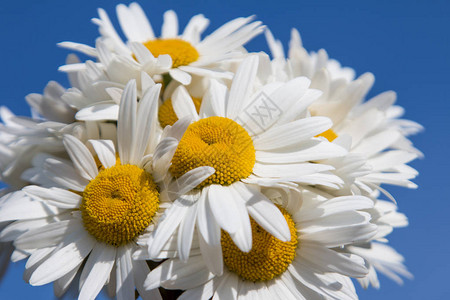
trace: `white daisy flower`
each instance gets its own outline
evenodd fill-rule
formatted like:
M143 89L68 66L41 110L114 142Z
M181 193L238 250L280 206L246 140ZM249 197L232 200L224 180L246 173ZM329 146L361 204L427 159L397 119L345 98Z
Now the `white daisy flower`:
M179 299L252 299L358 299L349 277L364 277L367 273L363 259L357 255L342 253L340 247L361 240L367 240L376 233L376 226L370 223L370 214L358 210L371 208L373 203L370 199L360 196L351 196L325 199L312 193L305 192L300 209L291 213L278 204L276 210L280 212L289 226L290 238L284 241L275 238L252 218L251 227L253 238L251 251L245 252L238 248L229 233L222 231L220 238L223 254L224 271L222 275L216 275L209 271L206 261L199 254L191 255L186 263L179 259L169 259L152 271L145 281L146 288L151 289L161 286L167 289L177 289L186 290Z
M249 215L268 232L282 241L289 240L289 232L287 224L282 215L270 200L259 191L261 187L295 188L299 185L323 185L337 189L343 181L329 173L330 166L308 162L322 158L341 156L347 153L340 147L313 137L331 126L330 120L322 117L303 118L295 121L320 94L316 91L308 89L309 80L305 78L297 78L287 83L267 86L261 91L254 91L254 82L258 65L258 56L251 56L243 61L235 76L230 90L216 81L212 82L209 92L205 95L198 114L190 97L183 87L177 88L172 99L174 109L180 119L187 118L193 121L183 133L173 138L173 155L169 171L175 179L174 184L187 172L199 166L210 166L215 169L215 173L190 193L177 199L156 230L149 251L150 257L156 257L170 235L179 225L178 238L179 254L183 261L188 257L195 225L198 229L200 246L203 256L212 272L221 275L223 266L221 257L220 230L228 232L235 243L244 252L250 252L252 237ZM261 119L251 119L256 112L250 109L258 109L265 104L275 106L277 110L272 115L271 123L258 123Z
M160 191L152 176L153 169L160 169L158 159L151 156L160 139L153 134L157 123L156 114L160 88L159 84L149 89L137 103L135 82L131 80L124 91L119 112L117 131L118 152L111 140L89 140L90 144L95 151L95 155L78 139L70 135L64 136L63 142L72 162L52 157L45 159L43 174L55 183L52 187L28 186L12 195L1 204L0 221L16 221L0 232L0 241L13 240L16 248L30 255L26 265L25 278L33 285L41 285L54 282L55 294L60 297L67 289L78 272L80 273L80 299L94 299L105 284L109 285L119 299L133 299L135 292L135 287L143 298L160 297L158 290L143 290L144 275L150 271L145 261L133 261L131 255L137 248L136 240L144 233L152 230L160 213L170 205L164 191ZM195 186L214 172L208 167L201 169L197 169L180 179L189 181ZM162 156L163 152L159 151L154 156ZM185 184L182 188L189 190Z
M33 93L26 96L26 100L31 109L32 117L16 116L5 107L0 107L0 116L3 122L0 126L0 158L1 180L9 185L7 192L19 189L29 182L23 172L31 167L32 160L38 155L44 153L55 156L68 158L62 142L62 135L68 134L74 135L83 141L90 139L115 139L115 125L106 122L98 123L99 117L79 123L75 118L77 112L90 104L92 98L100 102L111 98L105 91L105 87L111 87L115 84L108 85L100 77L93 80L92 76L93 71L90 69L75 75L71 74L68 79L73 87L66 89L56 82L50 81L45 88L43 94ZM76 57L70 55L66 61L71 64L77 61ZM118 106L114 117L117 119Z
M149 64L166 66L168 61L163 55L168 55L171 60L170 76L183 84L189 84L191 80L191 75L209 76L232 79L232 73L217 69L217 64L225 60L242 55L242 46L254 37L262 32L261 22L251 22L252 17L235 19L227 23L206 37L202 39L201 35L209 24L209 20L202 15L193 16L180 35L179 31L178 20L175 12L170 10L165 13L160 37L155 36L153 29L141 7L136 3L132 3L128 6L121 4L117 6L117 13L120 25L127 39L126 44L120 38L106 13L103 9L99 9L99 19L92 19L99 27L101 38L111 51L105 51L101 51L81 44L66 42L60 45L65 47L80 51L86 54L99 57L107 55L111 57L111 52L120 56L119 60L124 61L129 65L138 64L144 65ZM155 62L155 56L157 60L160 56L163 61ZM66 70L77 70L76 69L64 68Z
M331 141L345 147L353 157L349 162L356 160L360 162L362 156L368 163L360 168L358 177L354 179L353 191L369 194L377 189L385 191L378 186L382 184L390 184L414 188L418 187L411 180L417 176L418 172L406 164L423 154L413 147L407 136L416 133L422 129L420 125L411 121L398 119L403 113L403 108L393 105L396 99L396 94L391 90L378 95L367 101L362 101L374 83L374 76L369 73L363 74L354 81L354 71L348 68L342 68L335 62L330 62L325 51L321 50L317 55L308 54L303 47L298 32L294 29L292 33L288 60L285 59L281 43L273 38L272 34L268 30L266 36L275 59L274 64L278 71L285 74L285 78L293 78L297 76L304 75L312 80L311 86L322 91L323 95L308 108L313 116L328 116L333 122L333 127L320 135ZM326 160L322 162L334 166L338 171L338 163L341 167L343 162ZM351 182L353 178L349 178L345 181Z
M136 54L136 59L130 59L122 56L109 49L105 40L97 39L95 51L98 62L94 62L90 60L82 63L77 59L67 63L59 68L60 71L66 72L72 77L79 78L79 84L82 89L80 90L89 96L74 98L76 106L79 103L84 106L83 100L90 102L92 101L99 102L105 99L105 95L108 100L108 88L113 87L118 87L122 88L132 79L136 79L138 90L143 89L141 79L141 73L145 73L153 78L163 82L161 74L165 74L170 70L172 63L169 55L161 55L157 58L152 57L148 50L142 53L140 52ZM65 47L70 47L75 43L67 42L63 42L58 45ZM91 97L93 92L98 93L100 97Z
M81 124L73 124L69 125L55 122L48 122L33 118L18 116L15 115L5 107L0 107L0 116L3 122L0 126L0 158L1 180L9 186L4 192L8 192L22 188L28 182L22 176L24 171L31 166L31 161L35 155L41 152L45 152L55 154L59 154L64 151L60 136L65 133L71 133L79 135L84 131Z

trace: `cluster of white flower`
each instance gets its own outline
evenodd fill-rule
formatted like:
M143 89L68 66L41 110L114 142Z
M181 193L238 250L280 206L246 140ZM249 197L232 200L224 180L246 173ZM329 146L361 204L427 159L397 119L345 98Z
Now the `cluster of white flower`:
M193 16L180 34L176 13L166 11L160 36L156 36L140 5L117 5L118 21L127 41L122 41L105 12L99 9L99 18L93 19L100 33L94 47L72 42L61 42L60 46L78 51L94 59L82 62L72 53L60 70L68 73L71 87L67 89L51 81L42 94L29 94L26 99L32 111L32 118L13 115L6 107L1 107L0 148L1 180L7 185L0 200L0 251L3 269L11 261L27 259L24 279L32 285L54 284L55 296L61 296L72 286L78 286L80 299L94 299L105 285L109 295L122 299L135 299L135 292L145 299L280 299L358 299L351 278L356 278L363 287L379 286L377 271L401 283L402 277L412 277L403 264L403 257L388 245L387 235L395 228L407 225L407 217L398 211L394 198L381 185L387 184L415 188L411 180L419 173L406 164L422 155L406 137L422 129L417 123L402 119L403 109L394 105L396 94L389 90L366 101L365 97L375 80L370 72L355 78L354 71L329 58L325 50L309 53L303 48L299 33L293 29L287 58L280 42L273 37L269 30L251 17L234 19L202 38L209 21L202 15ZM249 53L242 45L264 32L273 58L263 52Z

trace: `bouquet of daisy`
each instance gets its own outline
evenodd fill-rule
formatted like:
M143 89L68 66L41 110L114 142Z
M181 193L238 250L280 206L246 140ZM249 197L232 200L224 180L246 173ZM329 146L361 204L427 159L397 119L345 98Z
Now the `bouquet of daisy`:
M93 58L83 62L73 53L59 70L67 72L71 86L67 89L55 82L49 82L42 94L29 94L26 99L33 117L16 116L5 107L1 107L0 154L1 179L5 184L0 201L0 249L2 269L11 261L27 259L24 277L32 286L53 283L55 296L63 296L72 286L80 299L94 299L104 287L109 295L118 299L233 299L358 299L351 278L355 278L363 287L379 287L378 272L399 282L412 276L403 264L403 257L388 245L386 237L394 228L408 225L407 217L398 211L394 197L385 189L384 184L416 188L411 180L419 173L406 164L422 155L407 138L421 130L420 124L401 118L404 109L395 105L396 93L388 91L366 100L366 95L374 82L374 75L366 73L356 78L354 71L329 58L325 50L306 52L298 31L292 30L288 54L267 28L251 17L231 20L206 36L202 35L210 22L202 15L193 16L181 33L175 11L166 11L160 35L155 34L142 8L137 3L117 6L117 16L126 41L121 39L104 10L93 20L100 32L94 46L62 41L59 46L82 53ZM272 53L249 53L243 46L250 40L263 32Z

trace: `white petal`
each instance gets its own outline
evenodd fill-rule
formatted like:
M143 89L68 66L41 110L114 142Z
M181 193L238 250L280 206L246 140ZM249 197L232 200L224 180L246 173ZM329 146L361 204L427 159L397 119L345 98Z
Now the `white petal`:
M256 55L251 55L242 61L236 73L231 87L227 105L227 110L226 117L233 119L239 114L244 102L251 94L253 87L253 82L255 78L259 62L259 57Z
M179 261L175 261L173 265L173 271L172 275L169 279L162 282L162 286L169 289L189 289L197 286L203 284L211 279L214 275L206 270L204 263L201 256L195 256L186 264Z
M218 225L226 231L230 233L234 233L241 227L241 223L238 217L239 215L238 207L236 206L234 197L229 187L224 187L220 185L213 184L209 186L209 188L207 200L216 221Z
M204 237L206 243L211 245L215 245L220 244L220 227L216 222L214 216L211 211L209 203L206 199L208 191L208 186L202 190L198 203L197 222L198 229L200 234Z
M133 299L135 293L135 289L133 269L133 265L131 255L131 248L127 246L122 246L117 249L116 268L116 294L118 300L122 299L124 300L129 299Z
M189 117L193 121L198 121L199 117L192 99L184 86L179 86L174 92L171 97L172 101L173 108L179 120L180 119L185 117Z
M117 127L118 143L118 147L121 164L133 164L133 149L131 148L135 143L136 113L137 106L136 87L136 80L130 80L126 86L122 95L119 111L119 115Z
M84 144L79 140L75 137L71 135L65 135L63 141L67 151L71 159L81 176L87 180L93 179L97 176L98 172L97 166L94 159L92 155Z
M190 66L180 66L179 69L188 73L192 75L194 75L202 77L207 77L213 79L226 79L230 80L232 79L234 74L231 72L220 70L212 70L201 67L194 66L188 65ZM197 64L201 61L197 61L192 64ZM207 62L203 62L202 65L207 64Z
M236 183L229 187L234 187L232 191L235 199L236 199L235 204L238 208L239 215L235 216L239 218L242 225L240 227L236 232L229 235L241 251L246 252L250 252L252 245L252 233L250 220L248 212L245 203L246 200L241 193L239 189L235 188Z
M334 144L314 138L297 145L269 151L256 151L256 160L259 161L269 163L285 163L300 162L320 160L335 157L341 157L348 153L344 148Z
M66 246L58 250L48 259L39 266L33 273L30 279L30 285L43 285L54 281L68 273L78 266L90 252L95 243L94 239L90 237L84 229L75 235L71 235L72 240L73 241Z
M167 172L170 166L172 158L177 148L179 142L177 139L170 137L163 139L157 146L154 153L153 160L153 177L156 182L163 180L167 176Z
M115 149L113 142L110 140L89 140L90 143L93 147L100 161L105 168L109 168L114 166L116 164L116 160Z
M238 282L239 278L235 274L230 272L226 272L222 277L220 281L220 283L214 293L213 299L227 300L232 300L237 299L238 290L239 284Z
M178 250L179 256L181 261L185 262L188 260L190 251L191 249L194 230L196 224L197 214L197 203L188 208L188 210L180 225L178 232Z
M76 119L80 121L90 121L113 120L117 120L118 116L119 106L115 103L97 103L93 105L83 108L78 111L76 115Z
M66 293L78 272L80 264L77 268L75 268L71 271L54 282L53 288L54 290L55 296L59 298L61 297Z
M146 290L144 286L145 279L150 272L147 262L143 261L136 260L132 260L133 268L134 279L137 291L143 300L162 300L161 296L158 289Z
M49 224L48 218L38 218L40 219L24 220L19 220L9 224L1 229L0 236L0 242L11 242L17 239L19 236L33 228L37 228ZM6 223L0 223L1 225ZM1 246L6 244L0 244Z
M171 69L169 72L170 76L175 80L179 82L184 85L189 85L191 82L191 75L177 68L175 69Z
M162 248L173 234L184 217L187 212L187 209L188 208L177 202L166 210L161 218L157 227L153 234L153 239L151 245L149 245L149 257L157 257Z
M14 246L22 250L27 249L32 249L48 247L54 246L61 242L65 236L69 235L76 230L79 230L80 228L76 226L80 222L77 220L71 219L73 220L67 220L55 222L41 227L32 229L18 237L18 239L14 241Z
M318 231L319 232L303 233L302 234L303 239L307 240L314 241L330 248L333 247L337 247L348 244L362 241L366 241L375 235L377 230L377 226L373 224L362 223L349 226L333 227Z
M310 118L302 119L279 126L274 126L260 135L254 141L255 150L264 150L277 149L296 144L302 141L315 136L329 129L332 125L331 120L324 117L312 117Z
M160 286L173 285L173 281L179 278L185 281L188 288L192 288L196 286L196 283L192 282L189 285L189 277L194 276L197 274L203 274L200 284L208 281L208 277L213 274L208 272L204 263L202 256L198 255L190 258L188 263L184 263L176 259L168 260L166 261L150 272L147 277L144 284L147 289L152 289L156 288Z
M189 171L181 176L181 177L176 179L170 183L169 188L169 193L175 193L177 197L181 195L185 194L195 188L201 183L209 177L215 173L215 169L208 166L199 167Z
M369 272L364 265L364 261L360 256L350 254L340 253L316 244L304 242L301 247L298 253L305 259L312 263L322 272L337 272L346 276L355 277L363 277Z
M169 10L164 13L164 22L162 28L162 32L161 34L162 38L176 38L178 35L178 19L176 14L173 10Z
M161 86L160 84L156 84L146 92L140 101L137 116L136 128L133 149L133 157L136 162L140 161L144 155L147 148L152 137L156 135L156 128L157 116L158 102Z
M182 37L183 40L186 40L192 43L198 43L200 38L200 34L204 31L209 24L209 20L205 18L202 14L199 14L194 16L190 19L183 32Z
M2 203L0 211L0 222L10 221L17 220L22 220L47 217L60 213L60 211L54 207L50 207L39 201L32 199L23 192L19 191L14 193L10 197L7 202Z
M223 272L223 266L222 247L220 243L207 244L204 239L202 235L199 235L199 240L200 248L203 260L207 267L210 272L218 276L221 276ZM215 234L219 235L220 240L220 230Z
M301 176L322 172L331 170L335 169L331 166L321 164L311 163L307 163L275 164L271 164L255 163L253 170L254 174L263 178L290 178L287 180L296 181L295 179Z
M226 85L223 84L216 80L212 79L210 82L210 86L203 98L199 114L203 118L213 116L226 116L226 104L228 97L228 93Z
M95 299L109 277L115 261L116 254L116 250L114 247L101 243L97 243L90 254L81 274L80 283L83 282L80 290L79 299Z
M291 241L291 236L290 231L285 218L277 207L265 196L254 188L251 188L247 185L242 184L235 186L239 189L241 193L249 195L246 202L248 212L257 223L275 237L283 241Z
M23 188L23 191L32 197L37 197L45 201L49 204L63 209L67 209L78 208L81 203L81 196L67 190L53 187L48 189L37 186L30 185Z
M374 154L382 151L391 146L399 139L400 135L398 131L391 130L387 130L378 133L369 137L365 138L364 141L357 146L352 149L352 152L357 153L361 153L367 155L368 157Z
M58 159L49 158L45 160L43 173L52 181L66 188L73 190L82 192L86 186L90 181L80 176L75 170L72 166Z
M73 50L86 54L86 55L95 57L97 56L97 52L96 49L87 45L78 43L71 42L65 41L67 42L61 42L57 44L60 47L66 48L72 50Z
M120 25L128 40L136 41L141 42L145 42L149 39L148 36L148 27L141 27L142 24L139 23L139 18L136 18L130 9L126 5L120 4L116 7L117 14L119 21ZM147 29L147 32L144 30Z
M206 300L210 299L213 295L214 284L215 280L210 280L204 284L194 288L186 291L177 298L179 300Z
M135 20L139 28L143 38L147 40L154 39L154 33L150 23L144 12L141 7L138 3L133 2L129 5L129 9L133 14L135 18Z

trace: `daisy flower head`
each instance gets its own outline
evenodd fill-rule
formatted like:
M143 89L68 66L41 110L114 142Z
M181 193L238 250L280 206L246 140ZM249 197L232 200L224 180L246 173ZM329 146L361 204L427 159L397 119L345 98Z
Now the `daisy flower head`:
M175 200L174 205L168 210L151 238L152 243L149 247L149 257L157 257L162 245L168 241L170 233L174 233L178 227L178 255L184 260L188 258L195 228L198 228L198 240L202 254L210 270L216 274L221 274L223 269L222 253L220 241L221 229L227 232L240 250L247 252L251 250L252 236L250 217L265 230L281 241L289 241L290 233L288 224L280 211L261 191L262 186L284 189L294 189L301 185L325 185L331 188L338 188L343 181L328 172L333 167L309 161L343 155L347 152L341 147L314 137L330 127L331 123L327 118L313 117L297 119L321 93L308 88L309 80L305 78L297 78L287 83L279 83L255 90L256 74L259 60L257 54L244 59L234 78L230 89L217 81L212 81L197 114L193 101L183 87L178 87L178 92L171 101L179 119L188 120L183 131L173 137L173 154L169 170L174 182L193 169L204 166L212 166L216 172L189 193Z
M135 294L135 288L144 299L151 297L160 297L158 290L143 290L144 275L150 271L145 261L132 261L132 254L137 248L137 240L144 234L153 229L161 212L171 204L163 195L168 194L157 183L153 177L153 169L161 169L158 159L153 156L153 150L157 148L159 137L154 134L157 120L156 115L161 84L157 84L146 91L138 103L135 82L131 80L123 92L119 113L117 128L117 150L112 140L89 140L91 152L88 147L74 136L64 135L63 142L70 160L53 157L44 158L42 174L47 177L47 186L30 185L4 199L0 215L0 221L15 221L0 232L0 241L13 241L16 248L29 256L24 277L33 285L41 285L53 282L56 295L61 296L69 287L77 273L80 273L80 299L94 299L106 283L110 290L119 299L133 299ZM198 180L203 181L208 175ZM161 152L155 156L163 156Z
M312 116L327 116L333 121L333 127L319 135L346 148L350 153L345 166L342 160L327 160L322 162L333 166L344 175L349 175L346 181L351 183L351 188L355 193L369 195L376 190L384 191L389 198L393 197L379 186L383 184L390 184L413 188L418 186L409 180L417 176L418 172L406 164L417 158L423 156L421 152L412 146L408 136L419 132L424 127L412 121L400 119L404 112L402 107L394 105L396 98L396 93L392 91L387 91L365 101L365 98L374 83L374 76L370 73L365 73L355 79L355 73L352 69L340 66L338 62L329 58L327 53L323 49L316 53L308 53L303 47L298 30L292 29L288 58L286 60L281 42L275 39L270 32L266 30L266 37L274 58L272 67L288 79L298 76L306 76L311 79L311 86L323 92L320 98L309 106L309 110ZM365 159L365 164L359 164Z
M17 116L6 107L0 107L0 117L2 122L0 126L0 179L5 186L0 190L0 195L4 195L20 189L31 182L25 172L32 166L32 161L38 156L44 153L60 156L64 156L65 153L61 135L69 133L79 136L84 136L85 130L81 124L74 123L74 110L66 103L62 101L61 96L65 90L62 86L51 80L45 88L43 94L34 93L27 95L26 100L31 109L32 117ZM5 272L10 260L14 261L23 258L23 254L15 250L11 242L0 243L0 278ZM0 226L0 232L10 223L4 221Z
M192 17L181 34L179 30L178 19L175 12L170 10L165 13L160 37L156 36L150 23L141 7L136 3L132 3L128 6L120 3L117 7L117 14L121 28L128 40L124 43L114 28L107 14L103 9L99 9L99 18L92 21L99 26L101 48L94 49L88 46L69 42L63 42L62 46L81 51L89 55L109 57L106 61L111 62L109 58L118 57L118 61L126 62L130 64L140 65L157 64L163 68L154 68L155 73L150 75L168 73L174 79L184 84L189 84L191 80L191 75L208 76L232 79L232 73L222 70L219 65L225 60L243 56L242 46L254 37L262 32L263 27L259 21L251 22L252 17L235 19L225 24L203 39L201 36L209 24L209 20L200 14Z
M224 274L214 274L208 269L206 261L196 252L185 262L177 258L167 260L151 272L146 279L145 286L152 289L159 285L165 288L186 290L179 299L263 299L357 299L350 277L364 277L368 272L361 257L341 251L343 245L370 239L376 232L376 226L369 223L370 215L362 210L372 207L373 203L370 199L360 196L350 196L333 198L324 198L316 194L304 191L301 206L293 212L279 204L276 199L271 199L276 203L276 208L287 222L290 234L289 238L283 241L276 238L251 218L251 230L253 237L251 251L247 252L240 250L228 233L222 230L220 240L223 251Z

